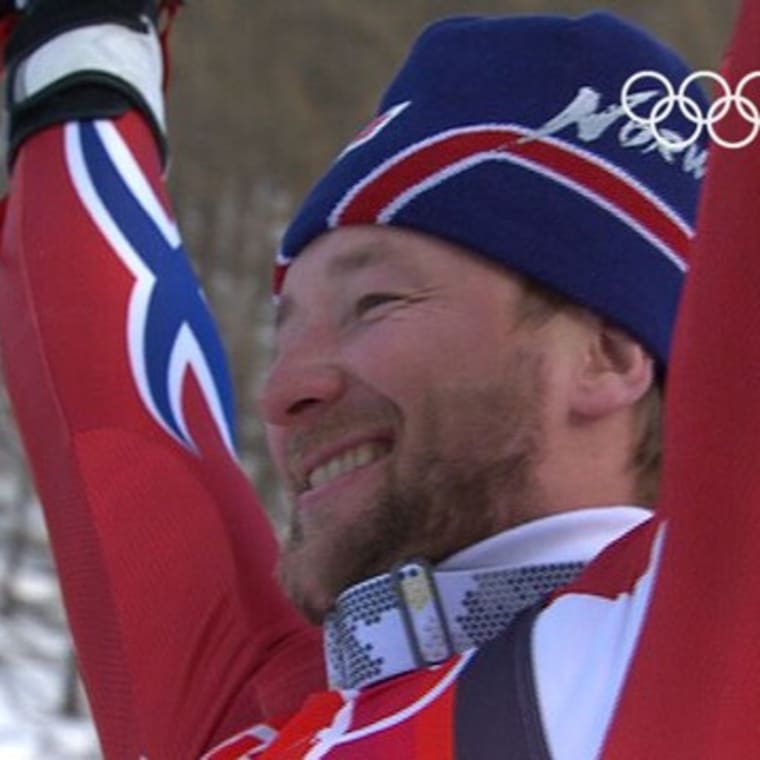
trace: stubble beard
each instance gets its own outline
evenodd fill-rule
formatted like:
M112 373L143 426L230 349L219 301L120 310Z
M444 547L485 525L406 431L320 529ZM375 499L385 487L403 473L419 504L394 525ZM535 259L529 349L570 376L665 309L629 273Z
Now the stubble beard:
M318 528L305 529L295 509L279 567L280 580L293 602L312 622L321 622L343 590L370 577L389 571L396 563L420 557L434 564L462 549L496 533L535 517L541 498L535 470L541 454L543 433L539 414L542 392L539 362L529 362L509 384L508 393L502 384L431 401L427 406L421 427L420 444L401 470L397 462L389 462L387 480L370 504L356 508L356 520L333 520L332 510L326 509ZM458 445L445 449L445 413L452 408L466 409L467 425Z

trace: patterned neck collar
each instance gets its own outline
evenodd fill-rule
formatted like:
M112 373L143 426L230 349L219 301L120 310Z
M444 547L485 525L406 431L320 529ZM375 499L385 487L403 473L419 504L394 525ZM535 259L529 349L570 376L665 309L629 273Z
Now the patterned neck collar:
M409 561L386 573L346 589L325 621L324 636L328 676L331 688L353 689L367 686L394 675L439 663L456 653L480 646L503 631L517 614L573 580L586 563L610 543L649 517L649 512L637 507L613 507L578 510L544 518L498 534L454 555L434 569L424 561Z

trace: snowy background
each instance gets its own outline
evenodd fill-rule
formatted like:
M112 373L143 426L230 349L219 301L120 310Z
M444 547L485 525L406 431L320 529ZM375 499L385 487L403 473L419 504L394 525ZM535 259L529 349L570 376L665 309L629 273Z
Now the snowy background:
M100 758L95 733L88 717L86 703L78 678L74 656L61 607L58 586L47 543L47 537L41 511L31 490L17 441L8 423L7 402L3 393L0 397L0 421L4 430L0 452L0 760L37 760L43 758L86 760Z

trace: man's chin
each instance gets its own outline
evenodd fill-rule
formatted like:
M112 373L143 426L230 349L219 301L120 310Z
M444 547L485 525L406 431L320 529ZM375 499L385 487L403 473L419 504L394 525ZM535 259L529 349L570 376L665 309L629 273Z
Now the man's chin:
M329 510L322 513L321 523L308 522L297 518L292 521L289 534L282 549L278 569L278 577L287 595L298 609L312 622L320 623L335 605L338 596L350 586L382 571L377 567L382 566L389 553L388 532L382 521L377 519L384 510L373 508L363 508L359 504L354 510L353 519L342 523L337 522Z
M278 568L278 577L287 595L295 605L311 622L321 623L329 612L333 609L340 594L351 586L388 570L398 559L397 552L383 543L381 532L371 541L368 536L346 535L329 538L325 535L300 536L287 542L282 552Z
M319 624L323 621L328 610L333 602L315 580L314 573L305 573L300 563L294 561L291 555L281 557L277 571L277 575L281 585L287 596L309 622Z
M294 604L309 621L316 624L322 623L326 615L335 604L337 597L344 587L337 579L328 579L324 559L315 552L309 552L307 546L302 544L297 547L290 547L284 550L278 566L278 577L287 595Z

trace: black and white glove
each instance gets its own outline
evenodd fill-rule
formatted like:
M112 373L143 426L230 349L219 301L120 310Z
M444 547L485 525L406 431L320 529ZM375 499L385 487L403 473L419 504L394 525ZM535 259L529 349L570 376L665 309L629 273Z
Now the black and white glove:
M4 52L7 69L7 106L9 114L9 154L11 161L22 141L32 134L51 125L75 119L113 118L135 107L143 113L154 132L164 158L166 154L166 136L163 93L164 61L157 28L160 14L168 3L161 0L14 0L19 17Z

